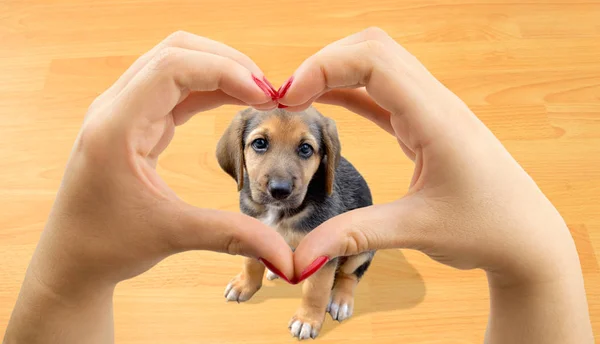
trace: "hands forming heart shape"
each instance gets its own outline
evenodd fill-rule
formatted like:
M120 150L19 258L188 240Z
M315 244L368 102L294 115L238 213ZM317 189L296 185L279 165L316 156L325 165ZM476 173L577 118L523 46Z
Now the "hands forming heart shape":
M209 250L265 259L288 280L299 281L305 269L322 256L330 258L357 254L368 250L394 248L418 249L439 262L461 269L486 269L491 285L499 288L564 278L565 271L576 288L582 288L581 271L572 238L559 213L497 139L457 96L440 83L415 57L380 29L368 29L330 44L304 61L278 92L268 82L261 70L249 57L224 44L188 33L176 33L139 58L117 81L91 104L72 151L57 198L26 277L40 282L57 295L84 297L144 272L169 255L188 250ZM193 115L226 104L250 105L262 111L285 106L290 111L302 111L315 102L339 105L370 120L397 139L400 149L415 163L414 174L407 193L394 202L363 208L334 217L309 233L293 253L281 236L255 219L238 213L192 207L177 197L156 172L157 159L173 138L175 126L183 124Z
M459 268L485 268L507 277L540 279L553 272L538 264L553 253L556 245L572 241L560 216L529 177L464 103L432 76L418 60L380 29L369 29L332 43L303 62L287 83L276 92L259 68L249 57L226 45L188 33L176 33L139 58L113 85L92 103L77 140L43 242L49 240L48 247L58 247L52 258L65 266L65 273L88 276L115 283L143 272L168 255L196 248L266 259L289 280L298 280L307 266L321 256L333 257L356 254L371 249L398 248L419 249L438 261ZM254 219L241 214L193 207L179 199L157 174L155 168L158 157L173 138L175 126L185 123L192 115L226 104L248 105L265 110L285 105L290 112L306 109L314 102L337 104L369 119L396 138L402 151L415 162L414 175L407 193L395 202L357 210L331 219L308 235L293 254L280 235Z

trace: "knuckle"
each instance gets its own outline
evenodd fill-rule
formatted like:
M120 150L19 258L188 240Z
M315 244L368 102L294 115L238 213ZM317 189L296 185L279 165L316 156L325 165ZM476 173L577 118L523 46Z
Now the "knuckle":
M181 30L179 30L172 33L168 36L167 36L163 42L165 46L173 47L180 46L184 40L185 41L191 34L191 33Z
M374 26L366 29L363 32L364 37L368 40L377 40L384 41L390 38L390 36L382 29L378 27Z
M88 113L87 111L86 117L89 117L91 113L95 112L93 111L95 110L101 107L101 106L104 102L105 98L105 93L99 95L93 100L88 108Z
M343 255L346 256L358 254L367 251L369 248L369 241L367 236L362 231L358 229L353 229L355 230L350 230L346 233L345 244Z
M364 42L363 46L365 50L371 54L380 55L385 54L386 52L386 47L384 43L378 40L369 39Z
M236 70L239 66L239 64L230 58L220 57L216 59L216 64L220 71L221 70L232 70L230 71Z
M237 72L240 65L236 62L228 58L221 57L217 57L214 61L214 67L211 72L213 79L218 81L217 87L221 88L221 81L227 73Z
M237 235L233 235L228 238L228 239L226 243L224 251L231 255L239 255L244 252L243 251L242 245L242 241Z
M106 156L106 135L107 129L105 126L105 122L100 120L97 118L90 118L83 125L76 142L75 151L91 157L93 161L99 162L105 160Z
M153 70L162 70L169 69L176 61L180 57L181 49L172 47L166 47L159 50L157 54L153 57L149 64L149 68Z

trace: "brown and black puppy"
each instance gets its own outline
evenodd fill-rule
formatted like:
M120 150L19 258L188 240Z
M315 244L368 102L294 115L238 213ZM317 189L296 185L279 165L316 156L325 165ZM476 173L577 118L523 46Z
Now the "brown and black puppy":
M312 107L303 112L292 113L281 109L265 112L258 111L251 108L238 113L220 140L217 147L217 159L222 169L237 181L240 198L240 208L243 213L259 219L279 232L294 250L305 235L328 219L350 210L371 205L372 197L367 183L356 169L339 154L341 149L334 121L322 115ZM316 273L305 281L302 288L303 295L300 307L290 321L291 334L300 339L315 338L321 328L326 312L330 313L334 320L343 321L352 315L354 303L354 289L371 262L374 252L332 260ZM245 259L242 272L233 279L226 288L225 293L227 300L240 302L248 300L260 289L265 270L265 266L256 259ZM273 279L278 276L269 271L266 278Z

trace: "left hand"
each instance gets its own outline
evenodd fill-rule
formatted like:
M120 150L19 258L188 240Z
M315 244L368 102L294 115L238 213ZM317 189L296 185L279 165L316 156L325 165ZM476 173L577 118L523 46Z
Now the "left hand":
M155 171L158 157L174 136L175 126L185 123L193 114L226 104L243 104L265 109L274 108L276 104L260 82L256 82L252 76L263 79L263 73L247 56L224 44L187 33L175 33L141 57L105 92L96 99L89 109L69 160L62 184L29 271L58 293L70 293L92 285L111 285L140 274L171 254L188 250L209 250L266 259L287 276L293 276L292 252L281 236L253 218L238 213L196 208L179 199Z

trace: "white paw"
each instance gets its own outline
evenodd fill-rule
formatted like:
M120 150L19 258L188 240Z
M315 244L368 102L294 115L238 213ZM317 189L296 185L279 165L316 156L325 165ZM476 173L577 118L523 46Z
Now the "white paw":
M315 339L318 334L318 329L313 327L308 323L304 323L299 320L295 320L290 327L290 332L293 337L297 337L300 340L308 339L310 338Z
M344 302L344 300L335 300L336 302L332 301L331 300L327 307L327 312L331 315L332 319L341 322L351 317L353 313L353 302Z
M256 283L253 283L247 279L243 278L241 274L233 279L225 288L224 297L229 301L243 302L248 300L260 289L261 285Z
M234 282L230 282L226 287L224 295L228 302L229 301L235 301L239 302L240 291L236 288L234 288L233 283Z
M267 273L266 276L267 280L271 281L279 278L279 276L271 271L267 269Z

